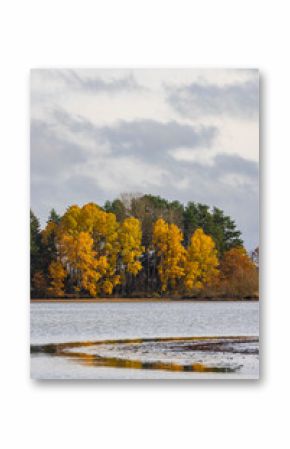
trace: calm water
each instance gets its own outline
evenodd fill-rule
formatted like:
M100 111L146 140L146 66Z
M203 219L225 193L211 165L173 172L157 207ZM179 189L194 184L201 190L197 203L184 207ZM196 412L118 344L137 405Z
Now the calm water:
M115 303L99 303L84 304L80 303L62 304L31 303L31 345L37 345L51 343L77 342L145 338L170 337L223 336L259 336L259 302L182 302L160 303L149 302ZM246 343L246 348L240 349L213 351L196 351L181 344L178 348L162 343L154 342L130 345L118 343L98 345L79 349L87 354L96 354L101 357L112 357L135 360L189 363L204 363L208 365L238 367L237 371L231 374L174 372L161 370L102 367L81 363L73 357L68 358L39 354L31 355L31 377L36 378L156 378L238 377L256 378L258 374L258 361L257 346L254 351L250 343Z

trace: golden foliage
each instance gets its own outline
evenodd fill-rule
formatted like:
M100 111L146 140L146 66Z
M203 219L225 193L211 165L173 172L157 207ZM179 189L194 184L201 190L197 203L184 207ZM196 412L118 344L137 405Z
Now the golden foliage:
M71 276L74 281L76 291L83 289L88 292L91 296L95 296L100 293L111 294L114 288L120 281L120 277L116 272L117 257L119 252L118 233L119 226L117 222L114 214L105 212L95 204L89 203L80 208L77 206L71 206L64 215L61 221L58 232L58 239L60 254L62 259L67 266Z
M141 245L142 237L141 224L139 220L135 218L131 217L125 219L121 225L119 230L118 239L120 247L121 253L122 263L123 263L127 272L131 273L135 276L141 270L142 266L139 259L143 252L145 248Z
M214 241L210 236L206 235L202 229L198 228L191 237L189 246L187 250L186 259L184 285L186 290L199 289L209 285L214 282L218 275L218 259Z
M186 252L182 244L183 235L180 229L174 224L168 224L162 219L158 219L155 224L153 230L153 245L159 259L158 267L158 271L161 283L161 289L164 293L169 288L176 289L178 285L178 281L184 276L184 264L186 257Z
M56 297L60 297L64 295L64 281L67 275L67 274L61 262L57 261L52 261L49 267L49 274L51 281L51 282L50 286L48 290L51 295Z
M69 269L71 276L75 282L75 290L78 291L82 288L86 290L92 295L96 295L96 284L99 279L100 275L96 270L97 268L97 262L95 258L96 253L93 249L93 241L89 234L85 232L81 232L77 235L71 235L63 234L60 242L61 252L63 261L64 261Z
M214 240L200 228L196 229L190 240L188 247L184 247L182 230L175 224L169 224L161 217L154 222L152 241L150 228L150 237L146 246L147 258L144 256L145 273L133 280L142 270L141 260L146 248L142 247L142 231L140 219L132 217L126 218L119 224L114 213L107 212L94 203L89 203L81 207L74 205L69 207L61 219L57 222L50 220L41 234L42 243L47 259L47 264L34 273L32 280L34 294L47 295L48 293L56 297L62 297L65 292L65 283L69 291L73 290L78 293L85 293L91 296L112 294L116 286L122 283L122 292L129 291L131 286L145 279L149 291L150 285L150 276L156 279L156 266L162 292L192 292L196 290L222 292L226 295L241 296L257 294L258 289L258 275L256 267L242 247L234 248L225 253L220 265L221 273L218 268L219 264ZM156 289L156 280L151 284ZM47 284L48 277L50 282L49 288Z

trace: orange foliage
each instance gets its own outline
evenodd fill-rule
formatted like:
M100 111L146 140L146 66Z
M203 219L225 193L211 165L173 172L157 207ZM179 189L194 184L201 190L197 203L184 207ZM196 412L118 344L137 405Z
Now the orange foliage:
M36 296L41 296L39 297L46 296L47 290L47 282L45 277L42 271L37 271L34 275L32 279L32 286Z
M231 249L225 253L220 265L221 275L221 289L224 294L239 297L249 297L258 295L258 272L257 268L243 247L239 247Z
M54 261L50 264L49 269L49 273L51 281L50 287L48 289L49 292L52 296L57 297L62 297L64 294L64 281L67 275L67 274L61 262L58 261Z

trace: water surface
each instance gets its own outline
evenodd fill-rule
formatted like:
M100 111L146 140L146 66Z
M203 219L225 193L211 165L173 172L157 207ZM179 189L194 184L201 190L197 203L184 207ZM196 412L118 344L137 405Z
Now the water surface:
M219 345L215 348L199 346L195 348L182 341L174 342L174 337L258 337L259 325L258 302L153 302L93 303L31 303L31 344L35 346L47 344L60 344L71 342L78 342L78 354L82 351L84 355L83 360L76 356L64 357L37 352L32 354L31 363L31 374L33 378L198 378L224 377L256 378L258 374L258 350L257 343L250 342ZM217 368L215 372L188 372L189 368L197 364L207 367ZM122 360L123 369L116 362L114 367L101 366L101 360ZM121 343L121 339L151 339L151 342ZM80 342L91 342L89 347L84 346L81 350ZM227 374L216 372L224 367L228 369ZM171 343L156 340L171 337ZM177 372L180 366L186 367L186 372ZM178 367L174 370L166 369L169 365ZM105 340L112 340L110 344L106 342L99 344ZM161 369L149 369L155 366ZM252 352L253 343L256 347ZM72 355L76 349L71 349ZM98 342L94 347L93 342Z

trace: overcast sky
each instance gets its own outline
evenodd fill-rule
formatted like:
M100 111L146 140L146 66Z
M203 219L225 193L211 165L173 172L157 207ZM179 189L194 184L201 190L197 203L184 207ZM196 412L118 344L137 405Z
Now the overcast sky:
M257 70L207 70L179 69L95 70L33 70L31 74L31 207L44 226L50 210L54 207L58 213L63 213L68 206L93 201L101 205L125 192L148 193L159 195L171 200L200 202L219 207L234 218L242 234L246 247L251 251L258 243L258 183L259 133L259 75Z

